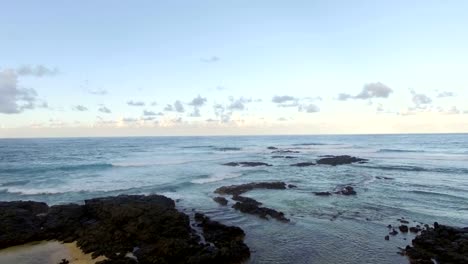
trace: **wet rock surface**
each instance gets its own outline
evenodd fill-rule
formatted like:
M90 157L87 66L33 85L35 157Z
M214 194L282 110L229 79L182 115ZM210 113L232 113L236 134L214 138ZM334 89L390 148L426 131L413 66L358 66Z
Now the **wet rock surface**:
M353 187L351 186L347 186L343 187L339 190L335 192L335 194L348 195L355 195L357 194Z
M290 159L294 159L298 157L293 156L285 156L279 155L275 155L271 157L274 158L279 158Z
M214 197L213 200L219 204L225 206L228 204L228 200L226 198L222 197Z
M314 166L317 165L313 162L303 162L299 163L292 164L289 166L302 167Z
M369 160L346 155L342 155L338 156L327 156L323 158L317 160L317 164L331 165L334 166L347 164L358 163L365 163Z
M247 167L267 166L272 166L272 165L267 163L261 162L228 162L221 165L236 167L236 166Z
M257 183L251 183L238 185L224 186L219 188L215 190L215 193L226 195L232 195L233 200L238 201L231 207L242 212L259 216L261 218L265 219L272 218L282 222L289 222L290 220L286 218L283 212L280 212L270 208L265 207L261 207L262 203L257 201L252 198L242 196L240 195L244 193L256 189L275 189L284 190L288 185L283 182L261 182ZM294 188L294 186L288 188Z
M330 196L333 194L330 192L314 192L315 195L320 196Z
M437 260L437 263L444 264L468 263L468 227L463 228L459 228L441 225L434 223L434 228L429 228L421 232L412 242L412 247L408 245L404 251L412 264L419 264L434 263L431 259Z
M77 245L86 253L92 253L93 257L104 256L108 259L100 263L137 263L134 259L125 257L125 253L132 252L137 258L139 263L238 263L248 258L250 254L249 250L242 240L244 235L242 230L236 227L229 227L207 219L203 225L203 233L206 243L202 243L190 225L189 216L176 210L174 201L166 197L158 195L143 196L139 195L108 197L86 200L84 205L71 204L54 206L50 207L43 203L35 202L0 202L0 249L39 240L55 239L68 242L77 241Z
M277 149L279 150L275 150L270 153L284 154L291 153L296 153L294 154L300 153L300 151L285 149Z
M222 194L235 195L239 195L246 192L256 189L286 189L286 183L282 182L252 182L254 183L250 183L238 185L224 186L219 188L215 190L215 193Z

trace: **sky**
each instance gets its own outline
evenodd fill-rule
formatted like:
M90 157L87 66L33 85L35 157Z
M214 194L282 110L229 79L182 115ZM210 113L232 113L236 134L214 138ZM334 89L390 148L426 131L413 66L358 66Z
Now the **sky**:
M347 134L412 133L468 133L468 15L468 1L446 0L382 1L368 0L278 1L272 0L240 1L116 1L2 0L0 4L0 137L155 136L184 135Z

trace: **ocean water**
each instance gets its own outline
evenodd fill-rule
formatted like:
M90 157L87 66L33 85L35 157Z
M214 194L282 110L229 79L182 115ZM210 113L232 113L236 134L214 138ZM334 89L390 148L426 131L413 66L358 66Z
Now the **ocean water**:
M246 231L246 241L252 252L251 263L409 263L405 258L397 254L398 248L407 246L413 238L411 234L400 234L385 242L384 236L388 234L387 224L397 225L397 219L403 217L414 225L418 222L429 223L437 222L451 225L468 226L468 134L439 134L431 135L279 136L225 137L165 137L42 139L0 139L0 200L33 200L56 204L82 201L88 198L124 194L161 194L177 200L179 210L190 212L194 208L225 224L237 225ZM211 199L216 196L212 191L221 186L260 181L282 181L299 186L295 189L279 190L255 190L244 194L263 203L267 206L284 212L291 222L283 223L273 220L264 220L219 205ZM316 160L320 155L342 155L351 155L368 159L369 163L335 166L291 167L293 163ZM344 184L353 185L357 192L357 196L340 196L322 197L313 195L314 191L331 191ZM239 168L220 165L232 161L258 161L270 163L272 167ZM299 151L294 159L273 158L269 146Z

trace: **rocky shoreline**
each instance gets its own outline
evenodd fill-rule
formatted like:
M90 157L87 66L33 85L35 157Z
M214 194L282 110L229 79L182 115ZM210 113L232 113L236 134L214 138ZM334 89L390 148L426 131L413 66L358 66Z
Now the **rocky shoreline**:
M0 249L35 241L48 240L56 240L64 242L71 242L76 241L79 248L85 253L92 253L93 257L103 256L107 259L97 263L101 264L154 263L240 263L248 259L250 255L250 251L243 241L245 234L240 228L227 226L212 220L201 214L195 214L197 224L202 230L201 234L191 227L190 216L176 210L174 201L166 197L158 195L122 195L122 196L98 198L86 200L84 205L73 204L50 206L44 203L28 201L0 202Z

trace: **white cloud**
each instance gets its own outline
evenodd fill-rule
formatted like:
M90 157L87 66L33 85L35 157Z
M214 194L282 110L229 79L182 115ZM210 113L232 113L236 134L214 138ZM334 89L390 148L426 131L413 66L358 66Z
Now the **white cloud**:
M93 90L88 90L89 93L95 95L104 95L108 94L107 90L101 89L97 89Z
M358 94L354 96L350 95L351 94L341 93L339 94L337 99L343 101L350 99L362 99L383 98L388 98L393 91L391 88L380 82L375 82L377 83L371 83L365 84L361 92Z
M126 103L130 106L145 106L145 103L141 101L133 101L131 100Z
M444 92L440 92L437 96L439 98L452 97L456 95L452 92L446 91L442 91Z
M102 106L97 110L100 112L109 114L107 113L111 113L111 110L108 108L104 106Z
M200 107L204 105L207 101L207 99L202 97L199 95L193 99L189 104L190 105L196 107Z
M299 107L299 111L309 113L315 113L320 111L320 108L317 106L313 104L308 104L310 105L304 105Z
M24 65L19 67L16 71L16 73L20 76L32 76L36 77L53 76L58 74L59 70L56 68L51 69L46 67L47 66L39 65L34 65L36 66L28 65Z
M73 106L72 109L76 111L87 111L88 109L87 107L80 105L75 105L77 106Z
M181 101L180 100L176 100L173 105L169 104L163 109L166 111L173 111L181 113L185 112L185 109Z
M26 109L33 109L37 107L47 107L47 103L38 104L37 94L34 89L20 88L18 85L18 77L17 73L13 70L4 70L0 72L0 113L10 114L19 113L23 112Z

